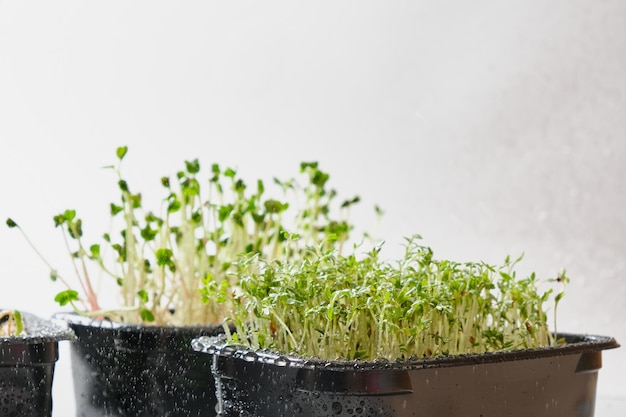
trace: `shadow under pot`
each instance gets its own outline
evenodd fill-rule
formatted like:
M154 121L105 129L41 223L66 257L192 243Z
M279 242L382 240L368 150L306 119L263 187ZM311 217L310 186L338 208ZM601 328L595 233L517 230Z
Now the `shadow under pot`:
M201 327L166 327L131 325L105 320L97 320L70 313L59 313L55 318L65 321L76 334L76 338L71 347L71 358L76 404L76 415L80 417L211 417L216 415L215 410L216 401L214 383L211 373L211 357L192 351L190 342L198 336L213 336L224 332L221 326Z
M591 417L594 413L597 378L603 350L619 346L614 338L580 335L563 335L568 344L537 349L400 361L328 361L291 356L227 345L219 338L200 338L193 341L193 348L214 358L212 370L215 377L219 411L223 417L258 416L320 416L398 417L419 416L442 417L476 416Z
M24 330L19 336L0 337L0 417L49 417L52 413L52 388L55 365L58 359L58 341L72 339L74 334L69 330L56 325L31 314L22 312Z

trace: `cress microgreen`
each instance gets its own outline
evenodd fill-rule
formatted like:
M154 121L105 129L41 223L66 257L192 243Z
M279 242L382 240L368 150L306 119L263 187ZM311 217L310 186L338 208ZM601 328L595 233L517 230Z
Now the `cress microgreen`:
M342 255L331 249L312 250L307 257L297 260L269 260L253 255L241 259L235 266L239 281L238 288L218 287L205 288L206 299L218 299L224 303L233 305L236 334L226 330L230 343L331 360L417 358L548 346L556 342L548 328L545 304L551 299L552 289L541 293L535 274L522 278L517 276L514 268L521 258L513 260L507 257L502 265L491 265L481 262L462 263L436 259L432 249L418 244L418 237L407 239L404 255L395 262L381 260L381 245L360 256L353 254ZM557 280L563 284L568 280L562 273ZM562 296L561 291L554 299L557 304Z
M7 219L7 226L19 229L38 255L47 263L52 280L61 282L66 287L54 299L62 306L71 306L76 312L93 316L105 316L122 322L180 326L219 323L229 315L227 304L214 302L203 303L199 291L203 287L233 287L238 285L232 266L240 254L255 254L262 258L301 259L309 246L340 249L353 229L346 219L350 207L359 201L358 196L336 203L337 193L328 187L329 174L321 170L316 162L302 162L297 177L266 184L262 179L246 182L235 169L211 164L207 179L201 177L201 163L196 159L185 162L183 168L174 175L159 180L163 195L161 207L144 208L144 198L123 175L122 164L128 154L128 147L119 147L116 151L117 162L105 168L112 170L116 178L119 199L110 203L111 230L103 234L100 242L87 244L83 235L84 224L74 209L68 209L53 217L55 227L60 228L76 277L75 282L65 278L42 256L15 221ZM96 270L111 278L120 287L120 307L101 306L91 278L95 266ZM337 208L338 218L331 214Z

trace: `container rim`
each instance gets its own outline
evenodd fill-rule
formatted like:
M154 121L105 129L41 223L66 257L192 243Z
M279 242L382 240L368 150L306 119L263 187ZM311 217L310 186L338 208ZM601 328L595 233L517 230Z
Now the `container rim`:
M141 352L189 350L190 353L197 354L190 347L191 340L203 336L214 336L224 333L223 327L219 325L193 326L161 326L123 323L106 319L94 318L71 312L66 312L53 314L53 320L60 322L72 329L81 343L91 343L95 340L100 340L106 348L116 351Z
M105 318L95 318L78 314L74 312L58 312L51 317L56 321L64 322L71 326L90 328L97 328L105 332L117 333L124 332L141 332L147 334L182 333L197 334L199 331L223 328L221 324L196 325L190 326L161 326L153 325L133 324L115 321Z
M17 336L6 336L0 337L0 346L13 345L40 345L52 343L56 343L63 340L74 340L75 336L74 332L66 326L61 325L53 320L47 320L30 313L21 311L25 326L25 332Z
M328 360L283 354L279 352L268 350L256 350L240 345L231 345L227 343L223 335L219 336L200 337L192 341L193 350L223 357L228 357L270 364L288 365L293 367L309 369L323 367L324 370L366 370L379 369L402 370L460 366L524 360L596 352L604 350L618 348L619 344L613 337L585 334L559 333L557 338L565 338L566 344L520 350L513 350L445 356L429 358L413 358L390 361L383 359L369 361L355 360Z

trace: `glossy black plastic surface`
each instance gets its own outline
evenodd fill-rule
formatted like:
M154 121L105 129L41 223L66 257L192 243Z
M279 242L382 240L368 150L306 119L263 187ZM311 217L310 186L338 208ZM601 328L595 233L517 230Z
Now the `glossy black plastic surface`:
M156 417L207 417L215 415L215 396L214 381L210 371L211 358L193 351L190 346L191 339L203 335L214 335L222 332L221 327L158 327L126 325L105 320L94 320L71 314L57 314L55 318L66 321L76 334L77 340L72 343L71 352L77 415L83 417Z
M582 335L564 335L568 343L564 345L538 349L399 361L327 361L282 355L270 352L257 352L234 346L227 346L217 338L201 338L194 341L194 348L214 358L213 371L217 383L218 405L223 416L345 416L428 416L432 417L481 416L509 416L592 417L595 406L596 385L603 350L620 346L612 338Z
M55 364L58 358L58 341L73 338L71 331L55 325L51 322L23 312L22 314L25 325L25 332L19 336L5 337L0 337L0 417L50 417L52 412L52 387Z

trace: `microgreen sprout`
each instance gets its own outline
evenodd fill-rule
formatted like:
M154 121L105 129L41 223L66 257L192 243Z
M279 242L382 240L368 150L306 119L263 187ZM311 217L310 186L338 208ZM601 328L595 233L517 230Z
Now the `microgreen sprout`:
M150 209L144 207L144 199L123 175L122 164L128 152L127 146L116 149L117 163L109 167L116 177L119 200L110 203L111 230L104 234L101 243L89 244L84 242L82 220L74 210L67 210L53 217L55 226L61 229L70 256L77 285L59 274L23 234L51 270L51 279L62 282L66 288L54 298L62 306L68 305L81 314L109 317L122 322L180 326L219 323L229 315L226 304L215 302L202 303L199 292L200 288L222 288L239 286L231 264L242 254L255 254L261 258L300 259L310 245L339 249L347 240L352 227L347 221L348 208L359 202L358 196L336 204L337 193L328 187L329 174L321 170L316 162L305 162L300 165L299 177L286 180L273 179L274 190L266 190L265 181L246 182L234 169L212 164L207 179L200 178L201 166L197 159L185 162L184 167L173 176L159 179L164 195L161 206ZM91 277L94 265L96 270L114 280L120 288L120 307L102 308ZM339 217L330 216L334 205L338 205ZM21 229L14 220L8 219L7 226ZM274 191L277 195L269 196L269 191Z
M548 328L544 305L550 298L551 290L540 292L535 274L522 278L517 277L514 268L521 259L506 258L503 264L495 266L480 262L459 263L435 258L431 248L420 245L417 237L407 239L404 255L395 262L380 260L381 244L360 257L355 254L342 255L333 250L316 249L300 260L267 260L254 255L245 257L236 263L236 273L240 276L239 289L223 288L217 293L206 292L207 298L218 297L222 302L234 304L233 320L237 333L226 332L231 343L332 360L417 358L539 347L556 343ZM563 274L559 282L566 282Z
M9 311L11 310L0 310L0 337L18 336L21 335L24 330L24 325L21 312L17 310Z

